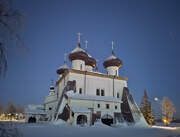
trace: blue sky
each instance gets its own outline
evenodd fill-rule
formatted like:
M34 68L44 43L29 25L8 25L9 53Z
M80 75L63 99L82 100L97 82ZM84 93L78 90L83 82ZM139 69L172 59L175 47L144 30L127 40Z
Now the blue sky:
M167 95L173 102L177 109L176 116L180 116L180 103L179 99L180 95L180 46L180 1L176 0L112 0L56 0L52 1L48 0L32 0L28 1L20 0L16 0L13 5L25 14L25 30L22 37L28 52L24 53L22 49L13 47L8 50L8 71L5 79L0 79L0 103L5 104L10 100L17 104L38 104L42 103L44 98L48 93L51 79L57 80L58 76L56 73L57 68L63 64L64 53L68 53L76 47L77 43L77 31L83 34L81 38L81 45L85 48L84 40L88 40L88 51L93 57L99 60L98 67L101 72L106 72L102 64L105 59L111 54L111 41L114 40L115 44L115 54L122 60L124 65L120 70L120 76L128 77L128 86L135 100L139 105L145 88L150 98L157 97L161 98ZM69 60L67 65L71 66Z

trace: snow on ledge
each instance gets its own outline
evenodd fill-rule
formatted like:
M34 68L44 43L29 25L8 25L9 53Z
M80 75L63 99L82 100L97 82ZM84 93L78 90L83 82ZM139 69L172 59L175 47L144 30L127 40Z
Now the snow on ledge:
M98 101L102 101L113 102L122 103L122 101L118 98L113 97L109 96L97 96L87 95L75 93L73 92L75 91L71 90L67 92L66 95L70 98L74 99L87 100Z

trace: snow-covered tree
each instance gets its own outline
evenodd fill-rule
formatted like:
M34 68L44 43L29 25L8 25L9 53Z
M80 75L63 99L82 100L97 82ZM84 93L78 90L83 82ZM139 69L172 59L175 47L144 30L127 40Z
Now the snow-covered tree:
M146 121L149 125L154 125L155 124L155 120L152 109L150 100L149 100L146 90L144 90L144 95L141 102L141 106L140 109Z
M162 119L165 125L168 126L169 124L173 119L173 115L175 111L175 108L173 104L168 98L169 97L163 97L163 99L161 103L162 109Z
M23 22L22 24L23 17L21 13L17 10L14 10L12 7L12 1L10 0L0 0L0 77L3 76L5 76L5 74L7 70L8 65L7 60L7 49L11 47L14 41L15 42L19 44L17 45L23 45L22 41L20 37L20 35L22 31L23 25L22 26Z

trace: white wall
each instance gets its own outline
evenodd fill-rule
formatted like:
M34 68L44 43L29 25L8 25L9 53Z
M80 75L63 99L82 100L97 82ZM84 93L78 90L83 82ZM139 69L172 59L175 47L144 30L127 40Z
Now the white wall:
M72 60L72 69L80 70L85 71L86 70L85 65L85 61L81 60ZM82 69L81 67L82 65Z
M67 74L66 77L65 76L62 80L56 87L58 95L58 99L61 97L62 93L62 92L67 84L67 83L69 80L69 74Z
M120 103L116 102L102 101L85 100L84 100L70 99L69 103L70 107L88 108L94 109L93 110L95 114L97 111L101 111L101 116L106 115L104 114L108 114L112 116L113 118L114 116L114 112L119 112L120 114L121 110L120 107ZM108 109L106 108L106 104L109 104L110 106L110 108ZM100 104L100 108L98 108L98 104ZM117 106L117 109L115 109L115 106Z
M45 107L45 111L47 114L48 118L52 118L53 117L56 110L57 104L57 94L53 93L55 94L48 95L45 99L44 103ZM51 110L48 109L51 108Z
M93 71L93 67L89 65L84 66L86 67L86 71L91 72Z
M96 89L103 89L105 93L105 96L113 96L113 79L104 77L100 77L96 76L88 75L74 73L70 73L69 76L69 80L76 80L76 88L77 92L79 92L79 88L82 88L82 92L83 94L92 95L96 95ZM122 91L124 87L127 87L127 82L124 80L120 80L114 79L114 97L117 97L117 92L119 92L121 98L122 94Z
M111 66L106 68L108 73L108 75L114 75L118 76L119 74L118 68L119 69L117 66Z
M115 97L117 97L117 93L119 93L119 97L121 101L122 98L123 88L126 87L127 87L127 81L114 79L114 91Z

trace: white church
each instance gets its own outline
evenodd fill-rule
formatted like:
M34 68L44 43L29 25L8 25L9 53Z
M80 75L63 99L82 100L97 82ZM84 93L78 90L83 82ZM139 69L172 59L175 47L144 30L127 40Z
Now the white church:
M59 76L56 82L56 87L52 86L51 85L49 95L45 99L43 105L38 107L36 106L32 106L27 108L27 112L26 121L29 122L50 121L54 121L63 120L63 121L73 125L93 125L97 120L101 120L105 124L110 126L114 124L124 122L131 123L135 123L142 119L143 117L138 107L134 101L128 89L127 84L127 78L119 76L119 70L123 64L121 60L116 56L113 50L114 43L112 41L112 52L108 58L104 60L103 65L107 72L106 74L98 72L96 65L96 61L87 51L82 48L80 41L80 33L78 43L74 50L69 53L69 59L71 62L72 66L70 69L67 65L66 61L64 61L64 64L56 71ZM86 45L87 47L87 40Z

